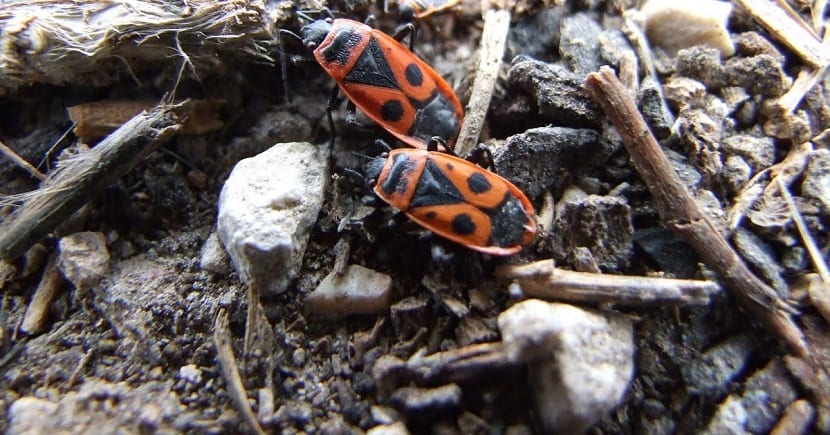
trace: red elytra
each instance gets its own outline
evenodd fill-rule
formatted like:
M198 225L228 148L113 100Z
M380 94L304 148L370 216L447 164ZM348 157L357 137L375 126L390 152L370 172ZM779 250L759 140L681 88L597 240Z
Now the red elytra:
M464 159L441 152L416 149L397 149L370 161L365 168L366 178L374 181L373 191L384 201L405 213L409 218L434 233L474 250L493 255L513 255L533 241L537 230L533 206L521 190L504 178Z
M460 128L463 117L463 110L460 102L452 89L440 75L402 44L388 35L367 25L348 19L316 20L301 29L302 39L306 46L313 49L314 58L337 83L341 91L364 113L407 145L425 150L431 139L436 138L447 147L453 144Z

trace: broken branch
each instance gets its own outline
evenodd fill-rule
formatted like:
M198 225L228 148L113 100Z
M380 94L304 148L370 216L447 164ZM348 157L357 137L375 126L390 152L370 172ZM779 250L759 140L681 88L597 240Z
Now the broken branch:
M150 111L138 114L92 149L68 161L46 180L35 194L0 224L0 257L10 262L15 260L101 191L135 166L149 153L172 138L181 127L180 114L187 102L172 106L162 105Z
M790 349L802 356L809 353L801 331L788 314L792 309L777 297L775 291L751 272L747 266L703 212L672 167L626 89L610 67L602 67L599 72L588 74L585 85L591 96L603 109L620 134L634 166L653 196L655 204L663 221L684 238L735 294L739 303L748 311L755 316L780 340L788 345Z
M551 260L545 260L523 265L505 265L495 269L496 276L512 279L518 282L524 296L550 300L590 303L611 303L617 305L636 306L662 304L708 305L712 295L720 291L720 287L711 281L594 274L567 270L556 268Z

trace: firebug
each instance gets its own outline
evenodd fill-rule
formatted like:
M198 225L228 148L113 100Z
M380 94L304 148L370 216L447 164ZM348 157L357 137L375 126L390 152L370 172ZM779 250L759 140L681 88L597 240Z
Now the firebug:
M506 179L471 162L446 153L421 149L403 148L393 150L369 161L366 165L364 174L376 195L389 204L405 213L409 218L434 233L474 250L493 255L510 255L518 252L533 240L537 231L533 206L523 192Z
M463 117L463 110L459 100L451 88L442 77L408 48L392 37L365 24L353 20L340 18L316 20L302 27L300 38L305 46L311 50L316 60L338 84L328 109L334 105L338 87L355 106L401 141L412 147L426 149L429 140L437 139L444 147L450 147L458 134ZM329 123L333 123L329 110Z

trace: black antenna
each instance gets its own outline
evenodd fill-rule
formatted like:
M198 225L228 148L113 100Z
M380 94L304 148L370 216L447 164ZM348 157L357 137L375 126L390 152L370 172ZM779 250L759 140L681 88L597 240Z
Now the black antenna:
M281 66L281 71L284 89L284 93L288 102L291 103L291 101L288 84L286 53L283 36L289 36L294 38L302 43L302 38L298 34L286 29L279 29L279 39Z
M366 162L373 160L375 157L370 156L366 154L355 151L351 151L351 154L356 157L363 160L368 161Z

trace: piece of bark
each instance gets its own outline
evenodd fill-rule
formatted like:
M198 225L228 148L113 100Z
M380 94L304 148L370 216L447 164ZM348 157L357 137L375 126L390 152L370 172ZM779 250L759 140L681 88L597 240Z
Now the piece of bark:
M92 149L66 162L43 183L41 188L0 224L0 257L10 262L19 257L100 192L134 167L148 154L172 138L181 128L184 119L180 116L186 110L187 102L174 105L161 105L148 112L138 114Z
M85 140L95 139L107 135L144 110L150 110L158 104L153 101L131 100L102 100L68 107L67 111L71 120L75 123L74 130L75 135ZM219 100L190 100L185 112L181 114L185 119L179 134L198 135L222 128L224 124L219 118L219 110L224 103Z
M57 253L53 251L44 269L43 274L35 292L27 308L19 328L22 333L29 335L36 334L42 332L46 325L47 316L52 302L59 293L63 286L64 280L63 276L57 266Z
M680 234L720 277L728 288L736 294L738 302L752 315L759 319L766 328L798 355L805 355L809 352L801 331L790 316L791 308L777 296L774 290L752 273L747 266L700 208L675 171L642 117L630 95L610 67L602 67L599 72L589 74L585 84L589 94L603 109L621 136L633 164L653 196L656 207L664 223Z

